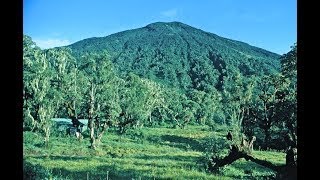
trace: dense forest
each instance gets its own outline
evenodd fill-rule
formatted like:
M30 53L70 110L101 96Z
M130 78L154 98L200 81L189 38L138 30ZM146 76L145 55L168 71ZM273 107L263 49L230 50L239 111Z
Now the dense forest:
M53 131L51 118L68 118L78 127L78 119L88 119L90 149L97 149L103 137L111 127L120 134L124 134L133 129L167 127L185 130L188 125L201 125L208 126L213 131L221 126L226 126L233 138L233 144L256 138L252 148L266 150L286 150L296 148L297 144L297 103L296 94L297 72L296 68L297 58L297 47L295 43L289 52L281 56L247 44L215 35L178 22L166 23L158 23L148 25L142 28L117 33L106 37L85 39L69 46L42 50L25 34L23 38L23 130L42 134L44 141L44 147L50 145L50 138Z
M86 53L90 52L99 54L105 51L110 55L109 59L114 63L115 71L122 77L131 72L139 76L164 84L168 86L177 88L183 91L197 90L207 92L216 89L222 92L225 82L229 80L228 78L238 72L245 76L269 74L280 69L279 55L267 51L244 43L220 37L214 34L200 30L179 22L164 23L158 22L146 26L142 28L121 32L100 38L91 38L80 41L68 46L72 51L73 57L80 57Z

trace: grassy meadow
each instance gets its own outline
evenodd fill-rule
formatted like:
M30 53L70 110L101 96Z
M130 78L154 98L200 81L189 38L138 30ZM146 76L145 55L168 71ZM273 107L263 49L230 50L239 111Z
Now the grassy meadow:
M46 148L42 146L43 142L43 138L38 134L30 132L24 132L23 152L24 162L24 179L265 179L269 176L274 176L273 171L249 161L242 159L237 161L230 165L223 168L219 173L213 174L206 170L206 165L209 157L207 152L206 142L212 137L225 138L227 129L222 127L212 131L208 126L197 126L189 125L185 129L165 128L151 128L131 129L124 135L120 135L111 128L102 138L101 143L95 151L87 147L90 145L88 135L84 134L84 138L80 141L73 137L68 137L56 134L51 136L49 146ZM270 161L276 164L285 164L285 154L280 152L266 151L254 151L253 154L257 158Z

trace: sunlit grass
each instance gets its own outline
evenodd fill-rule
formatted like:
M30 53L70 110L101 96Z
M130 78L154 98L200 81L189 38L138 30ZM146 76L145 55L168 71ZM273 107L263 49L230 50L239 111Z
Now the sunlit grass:
M218 174L211 174L205 170L204 153L204 148L202 142L213 134L224 136L225 132L211 132L208 127L196 126L188 126L184 129L156 128L144 128L140 130L140 139L130 135L123 135L121 136L116 133L109 132L102 138L102 142L96 150L89 149L89 139L84 139L80 142L74 138L70 137L52 137L48 148L41 147L42 137L29 132L24 132L24 159L33 164L38 164L48 169L52 170L52 174L73 179L84 179L88 176L92 178L103 178L107 176L114 179L122 178L127 179L135 178L150 179L233 179L247 178L253 176L265 176L272 173L272 171L254 163L243 160L239 160L224 168L222 172ZM274 163L283 164L285 159L285 154L277 152L254 151L253 155L260 159L266 159ZM245 173L246 170L250 170L250 174Z
M262 160L266 160L272 162L277 165L281 165L285 164L285 158L286 154L285 153L281 153L274 151L254 151L253 154L253 156L257 158Z

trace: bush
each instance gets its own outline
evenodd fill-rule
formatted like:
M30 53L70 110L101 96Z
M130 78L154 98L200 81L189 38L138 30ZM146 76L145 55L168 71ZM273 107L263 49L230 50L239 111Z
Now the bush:
M226 155L228 153L230 145L229 141L227 141L222 137L220 137L216 135L212 135L204 140L203 142L204 142L202 146L205 147L204 152L205 155L203 159L202 158L202 162L206 163L204 165L207 170L208 168L208 162L209 162L216 159L220 159Z
M43 140L42 136L37 134L37 133L26 131L27 132L23 132L23 143L26 144L34 144L42 142Z
M144 133L141 129L128 129L127 133L126 131L126 136L128 136L132 139L139 141L144 141L146 139L146 135Z
M215 131L217 126L218 125L214 122L216 121L210 120L209 119L206 123L206 125L208 125L210 129L210 130Z
M224 114L225 113L217 113L213 115L214 122L220 125L227 123L225 122L226 120L225 121L226 118Z
M216 135L214 135L206 139L203 145L205 148L205 152L211 154L215 155L213 156L218 156L226 154L226 153L229 149L230 143L223 138Z
M23 179L32 180L38 180L47 179L48 177L52 177L51 171L50 171L42 166L38 165L33 165L32 163L26 162L24 159L23 162Z

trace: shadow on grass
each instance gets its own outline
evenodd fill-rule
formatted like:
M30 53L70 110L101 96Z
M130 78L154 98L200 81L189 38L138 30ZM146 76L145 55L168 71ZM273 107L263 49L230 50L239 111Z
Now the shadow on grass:
M203 151L203 147L201 143L197 140L195 140L191 138L183 137L175 135L161 135L163 136L158 137L160 136L151 137L147 138L148 141L153 143L156 144L167 145L171 147L179 148L185 150Z
M120 171L113 170L111 166L100 166L94 171L73 171L67 170L64 168L56 168L52 170L52 173L55 175L64 179L64 178L69 179L76 179L83 180L81 179L87 180L85 179L96 180L107 179L108 176L108 179L132 179L132 177L139 177L143 178L144 177L140 176L138 172L130 173L130 174Z
M54 168L49 170L42 166L38 165L34 165L29 163L25 163L24 173L24 179L46 179L50 178L65 179L74 179L85 180L89 179L92 180L96 180L107 179L126 179L131 180L134 178L145 179L158 178L152 176L148 170L139 170L131 168L130 169L122 170L117 169L114 165L103 165L93 169L94 170L88 170L72 171L65 168Z
M132 168L131 168L124 170L119 170L109 165L103 165L98 167L97 166L96 170L89 172L91 171L79 171L75 172L67 170L63 168L59 169L54 169L53 168L52 173L58 175L58 177L61 177L71 179L77 179L81 180L82 179L87 180L85 179L95 180L108 179L117 179L122 180L143 179L169 179L159 176L154 176L150 170L139 170ZM197 179L200 177L194 176L190 176L186 177L182 175L176 174L175 178L179 177L179 180L182 176L183 178L181 179Z
M178 169L182 168L188 170L193 170L197 171L199 170L201 171L204 167L203 160L202 162L203 157L197 157L187 156L177 155L173 156L169 155L158 156L146 155L141 155L134 157L137 159L141 159L145 161L141 162L136 162L133 164L140 166L147 166L159 168L166 168L170 165L170 168L178 168Z
M254 170L267 171L265 170L269 171L268 170L272 171L271 169L267 169L267 168L258 164L253 163L255 162L248 161L244 161L242 162L234 163L232 164L234 168L236 168L242 170Z
M147 160L170 160L175 161L192 162L196 162L200 159L203 157L197 157L187 156L177 155L171 156L173 155L160 155L156 156L158 155L153 156L149 155L139 155L134 157L137 158Z
M232 175L231 176L231 177L236 178L255 179L275 179L275 172L265 167L250 161L244 161L235 163L237 162L232 163L232 167L238 170L243 172L245 174L244 176ZM257 173L258 171L258 175Z
M85 132L81 134L83 137L83 139L89 139L90 138L90 134L87 132Z
M41 143L37 143L33 145L36 147L41 148L48 148L44 146L46 145L42 142Z
M75 156L68 156L70 155L62 156L53 155L47 156L42 155L40 156L34 156L31 158L40 159L45 159L56 160L71 161L83 160L87 160L91 159L89 157Z
M36 169L30 167L27 171L23 171L25 179L44 179L48 178L59 179L72 179L85 180L90 179L90 180L113 179L121 179L125 180L140 179L168 179L160 176L160 174L155 176L151 174L153 170L146 170L130 168L128 169L120 169L115 166L111 165L103 165L96 168L90 171L85 170L77 171L71 171L64 168L54 168L50 170L43 170L46 168L35 165ZM178 177L182 179L200 179L196 176L189 176L176 174L176 178Z

